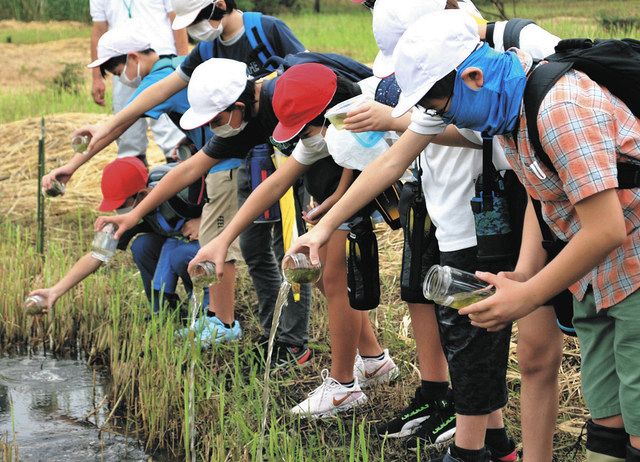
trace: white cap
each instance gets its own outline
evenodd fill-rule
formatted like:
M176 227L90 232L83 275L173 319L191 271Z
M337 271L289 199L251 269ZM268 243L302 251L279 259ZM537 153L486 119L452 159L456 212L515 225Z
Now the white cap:
M401 89L401 94L397 105L392 112L393 117L399 117L416 105L438 80L442 79L464 61L476 48L480 41L477 23L470 14L460 10L442 10L422 17L408 28L399 41L394 51L393 58L396 80Z
M100 38L97 45L97 59L86 66L92 68L97 67L114 57L128 54L129 53L143 51L151 48L151 43L146 34L140 31L140 29L128 27L121 27L112 29L104 33Z
M183 129L190 130L206 124L236 101L246 87L247 79L247 67L245 63L233 60L220 58L212 58L197 66L189 82L188 89L188 98L190 107L183 115L180 120L180 125Z
M218 1L219 0L171 0L174 12L176 16L175 17L172 24L172 28L175 30L181 29L191 25L198 15L200 11L209 5Z
M373 33L380 51L376 57L373 66L373 72L376 77L383 78L394 73L392 55L398 41L411 24L426 14L444 10L447 0L377 0L373 10Z

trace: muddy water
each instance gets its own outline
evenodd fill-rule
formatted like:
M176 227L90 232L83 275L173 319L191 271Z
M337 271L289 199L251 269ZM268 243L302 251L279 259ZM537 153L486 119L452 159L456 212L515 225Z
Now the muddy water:
M98 432L109 415L105 397L106 390L104 378L93 372L83 361L59 360L42 356L26 357L0 357L0 440L8 439L9 444L17 446L19 461L145 461L149 459L137 441L107 432Z

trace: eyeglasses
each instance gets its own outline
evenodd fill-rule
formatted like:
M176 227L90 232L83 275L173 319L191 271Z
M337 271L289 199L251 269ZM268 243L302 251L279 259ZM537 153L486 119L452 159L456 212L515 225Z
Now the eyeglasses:
M439 109L424 109L424 112L428 115L442 118L447 111L447 108L450 102L453 95L453 91L448 97L444 105Z

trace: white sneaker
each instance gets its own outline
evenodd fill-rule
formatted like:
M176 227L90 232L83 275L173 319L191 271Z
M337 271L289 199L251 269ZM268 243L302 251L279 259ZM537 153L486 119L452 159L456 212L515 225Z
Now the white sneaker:
M358 379L354 377L354 385L351 387L346 387L339 382L329 376L329 371L325 368L321 373L323 383L308 395L308 398L291 409L290 412L303 418L320 418L329 417L357 406L363 404L367 401L367 396L362 392L358 383Z
M354 376L357 378L361 388L363 389L383 383L387 383L392 381L398 377L399 373L399 369L389 354L388 349L385 349L383 359L363 358L357 353L354 365Z

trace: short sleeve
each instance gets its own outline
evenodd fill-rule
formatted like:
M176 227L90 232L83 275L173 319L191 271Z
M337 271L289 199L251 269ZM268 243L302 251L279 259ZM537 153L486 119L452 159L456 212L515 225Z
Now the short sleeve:
M287 25L279 19L269 16L263 16L262 18L263 28L268 39L275 52L279 56L283 57L288 54L297 53L305 51L306 49Z
M167 14L168 14L174 11L174 9L171 0L163 0L164 7Z
M107 22L107 16L105 8L105 4L104 0L90 0L90 15L93 22Z
M200 48L204 42L200 42L187 56L181 64L176 70L178 74L183 80L188 82L196 67L201 64L203 60L200 53Z
M411 122L408 129L417 134L422 135L437 135L443 132L446 128L447 124L439 117L428 115L422 110L414 109L411 114Z
M612 117L613 110L609 113L602 108L588 107L567 99L564 103L557 103L544 108L539 114L538 123L541 145L557 171L569 200L574 205L581 200L603 191L617 187L616 144L616 124Z
M214 136L207 142L203 148L203 152L210 157L217 159L240 158L245 158L253 147L260 143L264 143L265 137L257 135L255 125L249 124L242 132L235 136L227 138L223 138Z

